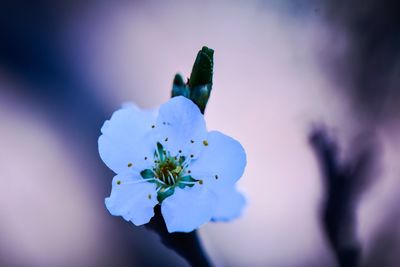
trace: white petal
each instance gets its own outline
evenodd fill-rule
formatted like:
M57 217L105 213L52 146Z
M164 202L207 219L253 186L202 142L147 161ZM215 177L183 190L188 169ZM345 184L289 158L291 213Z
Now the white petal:
M231 186L227 186L222 188L218 191L216 207L212 219L214 221L228 221L236 218L240 216L246 204L245 197L239 192L238 192L236 188Z
M112 191L110 197L106 198L105 201L106 206L110 213L115 216L121 216L126 220L131 222L138 226L147 223L154 215L154 207L158 202L157 200L156 185L145 181L137 174L129 173L119 174L114 177L112 184Z
M184 189L176 188L174 194L164 200L161 205L161 210L169 233L176 232L191 232L203 224L209 221L214 213L215 203L216 199L214 194L205 187L201 185L196 185L192 187L185 187Z
M120 173L125 171L130 168L140 171L151 166L155 147L155 141L152 136L155 130L151 126L155 124L156 112L152 111L143 111L131 105L114 112L110 120L105 122L101 130L102 134L99 138L98 143L100 156L106 165L116 173Z
M199 157L190 164L189 169L191 170L192 176L196 179L203 179L207 185L216 190L220 187L224 187L228 185L233 185L243 174L246 164L246 155L244 150L240 143L232 138L216 131L208 132L207 139L207 144L202 151Z
M159 135L159 142L173 155L178 154L179 150L182 150L184 155L195 158L198 156L202 148L202 141L205 139L207 132L204 118L199 109L192 101L182 96L178 96L171 99L160 107L159 114L157 121L157 128Z

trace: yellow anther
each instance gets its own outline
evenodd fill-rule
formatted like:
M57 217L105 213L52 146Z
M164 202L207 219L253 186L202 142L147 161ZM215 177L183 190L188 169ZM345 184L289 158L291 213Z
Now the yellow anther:
M127 163L129 164L126 166L131 167L134 165L132 163Z
M182 168L181 166L177 166L173 171L178 174L179 173L181 172Z
M119 180L115 183L118 185L122 184L121 183L121 181Z
M203 180L200 180L198 181L201 186L203 184Z
M208 144L209 144L207 140L203 140L203 144L204 146L208 146Z

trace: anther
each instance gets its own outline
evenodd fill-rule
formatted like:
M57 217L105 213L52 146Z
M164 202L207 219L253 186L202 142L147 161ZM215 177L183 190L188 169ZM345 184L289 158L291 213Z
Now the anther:
M151 128L155 128L155 125L152 125Z
M120 186L121 182L119 179L116 183L117 183L118 186L119 184Z
M191 154L190 157L193 158L194 156L195 155Z
M129 164L126 166L131 167L134 165L132 163L127 163Z
M198 181L201 186L203 184L203 180L200 180Z
M218 175L215 175L215 179L218 179L219 178Z
M194 143L194 140L190 140L191 143Z
M145 157L143 158L146 160L149 158Z
M188 170L189 175L191 172L191 170Z
M148 198L150 201L152 197L151 194L148 194Z
M166 139L165 137L165 142L169 141L168 140L168 136Z
M204 146L208 146L208 141L207 140L203 140L203 144Z
M182 150L177 151L180 153L182 153Z

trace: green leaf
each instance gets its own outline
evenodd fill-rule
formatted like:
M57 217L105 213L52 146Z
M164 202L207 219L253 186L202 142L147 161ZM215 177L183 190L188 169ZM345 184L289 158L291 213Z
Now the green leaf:
M194 179L189 175L185 176L182 177L178 179L181 181L190 182L194 182L198 181ZM182 189L187 186L190 187L191 187L195 184L188 184L178 183L178 186Z
M166 190L164 189L159 190L158 193L157 198L160 203L165 199L173 194L175 189L174 187L171 187Z
M165 158L163 146L161 143L157 142L157 150L159 158L162 161L164 161Z
M140 172L141 176L145 179L154 178L155 176L154 172L150 169L146 169Z

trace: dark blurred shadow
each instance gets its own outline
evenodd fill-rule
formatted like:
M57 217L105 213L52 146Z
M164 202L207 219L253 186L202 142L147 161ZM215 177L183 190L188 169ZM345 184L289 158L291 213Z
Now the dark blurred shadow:
M100 104L94 94L97 88L92 88L75 75L63 47L63 40L59 31L63 29L63 23L74 11L87 8L96 3L95 1L2 1L0 5L0 69L8 76L25 85L8 92L18 96L19 100L37 111L41 112L58 134L63 143L67 145L75 155L76 164L83 164L95 174L86 178L93 179L91 183L98 192L99 207L103 208L104 197L109 194L113 174L101 163L97 150L97 140L100 133L100 127L112 112ZM171 256L169 252L162 247L161 243L142 227L137 229L130 223L123 222L120 218L114 218L110 216L109 230L113 239L108 240L110 247L114 254L107 262L101 262L102 266L109 266L112 262L117 263L121 266L174 266L181 265L182 261L175 255ZM147 247L152 247L156 255L142 251Z
M380 226L379 230L374 234L371 243L374 244L368 252L366 256L364 267L369 267L384 266L391 267L397 267L400 260L400 254L398 253L400 246L400 234L397 228L392 225L400 226L400 212L395 210L396 207L392 207L393 212L389 213L385 218ZM399 200L397 196L397 204Z
M333 63L331 71L336 82L341 83L351 95L358 109L364 113L371 122L376 123L389 119L399 121L400 115L400 73L400 2L396 0L332 0L325 2L326 17L329 25L338 30L345 36L347 43L343 53L334 55L336 57L328 59ZM326 51L329 56L329 51Z
M310 141L318 159L322 173L325 189L325 198L322 206L321 219L323 228L336 256L339 266L344 267L356 267L361 265L361 252L362 248L357 236L357 208L361 195L367 188L373 178L377 179L375 170L378 153L376 145L373 141L374 136L370 135L366 138L360 137L351 146L352 155L350 155L344 160L340 158L340 148L338 142L334 139L329 131L322 125L318 125L313 128L310 135Z

